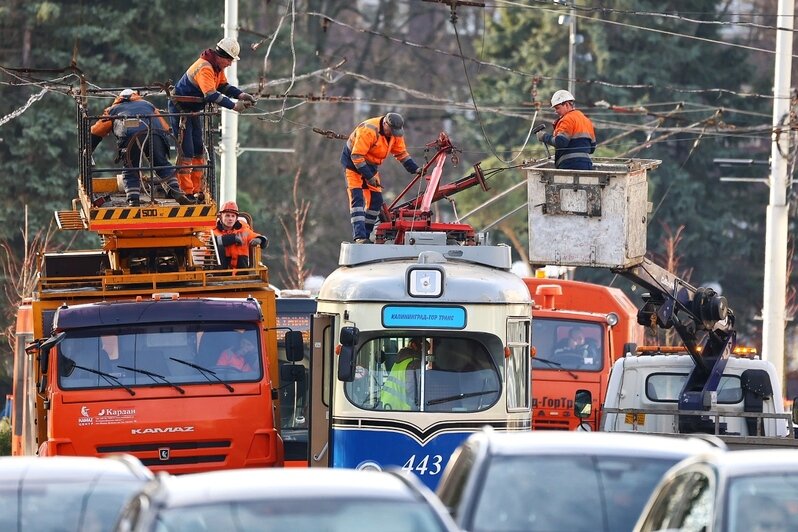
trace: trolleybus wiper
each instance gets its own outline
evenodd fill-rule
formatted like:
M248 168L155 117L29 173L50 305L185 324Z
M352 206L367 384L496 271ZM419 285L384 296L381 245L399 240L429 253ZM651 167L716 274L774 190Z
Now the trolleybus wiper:
M111 374L91 368L82 366L74 363L73 368L79 369L101 376L107 382L111 384L115 384L122 387L132 395L136 395L134 390L128 386L122 383L118 378Z
M169 357L170 359L183 364L194 368L198 370L206 379L210 381L211 379L208 375L212 376L216 380L227 388L229 392L233 393L234 389L231 385L227 383L217 376L215 372L209 369L190 362L173 357Z
M569 375L578 380L578 375L572 371L566 368L562 367L563 364L549 360L548 359L535 356L533 359L557 368L562 371L566 371Z
M147 375L155 382L158 383L156 377L161 379L165 383L169 385L178 390L181 394L185 394L185 390L181 387L171 382L163 376L159 374L146 370L134 368L126 366L118 365L118 368L127 370Z
M425 403L428 405L433 405L473 397L495 393L499 393L499 390L487 390L477 392L463 393L446 397L430 400Z

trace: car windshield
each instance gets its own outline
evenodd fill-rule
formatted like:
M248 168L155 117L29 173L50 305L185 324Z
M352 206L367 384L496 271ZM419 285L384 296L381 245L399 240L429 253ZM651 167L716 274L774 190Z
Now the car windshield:
M798 525L798 474L791 472L780 474L769 472L765 474L748 475L734 478L730 481L726 504L727 514L724 520L728 525L727 529L731 531L749 532L756 531L795 530Z
M465 523L465 528L476 532L547 531L593 532L602 530L616 532L631 531L649 496L665 471L679 460L645 457L597 456L585 453L577 455L499 456L492 458L473 513L473 524Z
M8 531L19 530L28 530L40 532L72 531L97 532L108 530L110 525L116 521L117 516L126 500L144 484L144 480L132 478L128 479L102 479L99 473L90 479L69 481L63 480L51 480L23 481L18 484L5 482L0 487L0 530Z
M327 498L321 499L295 498L289 499L251 500L239 502L227 502L161 510L153 530L157 532L176 531L202 532L207 531L244 531L273 532L282 531L303 532L370 532L375 530L375 522L381 532L436 532L446 530L430 506L423 502L368 499Z

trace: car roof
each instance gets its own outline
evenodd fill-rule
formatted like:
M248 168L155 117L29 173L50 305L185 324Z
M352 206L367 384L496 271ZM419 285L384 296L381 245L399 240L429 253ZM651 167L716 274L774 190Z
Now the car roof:
M224 470L175 476L163 476L159 478L162 501L169 508L234 500L238 501L269 498L327 498L340 497L344 498L405 500L410 502L424 500L417 491L408 486L408 482L392 474L375 471L363 471L344 469L287 468L283 469L256 469Z
M101 458L95 457L61 456L46 457L26 456L8 456L0 457L0 483L8 484L10 482L23 480L27 483L40 481L45 483L66 482L75 482L88 479L119 480L126 480L130 479L147 480L153 478L152 473L137 459L128 455L120 455Z
M719 449L714 443L699 437L671 437L639 433L623 432L550 431L515 433L487 432L477 433L474 438L486 437L490 455L570 454L583 453L619 456L644 457L682 458Z
M721 471L724 476L742 476L760 473L766 473L770 474L781 473L798 474L798 452L794 449L757 449L755 450L742 450L725 453L700 455L684 462L680 469L688 467L696 463L703 463L714 467Z

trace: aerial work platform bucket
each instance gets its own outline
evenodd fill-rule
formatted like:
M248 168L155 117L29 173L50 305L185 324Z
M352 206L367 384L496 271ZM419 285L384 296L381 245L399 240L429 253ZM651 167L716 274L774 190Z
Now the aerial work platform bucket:
M605 267L629 267L641 263L646 252L646 234L650 205L648 201L647 170L656 168L660 164L660 160L594 158L594 170L557 170L551 161L526 167L528 188L529 260L532 265L551 265Z

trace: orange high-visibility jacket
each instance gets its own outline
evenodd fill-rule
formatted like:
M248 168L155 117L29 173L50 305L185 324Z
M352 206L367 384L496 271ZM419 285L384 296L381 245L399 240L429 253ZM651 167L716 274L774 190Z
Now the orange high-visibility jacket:
M373 177L377 172L377 168L390 153L410 172L414 172L418 169L407 150L403 137L386 136L382 130L381 125L382 116L371 118L360 123L350 135L341 157L341 162L346 168L356 171L366 179Z

